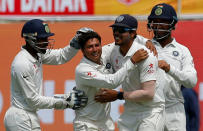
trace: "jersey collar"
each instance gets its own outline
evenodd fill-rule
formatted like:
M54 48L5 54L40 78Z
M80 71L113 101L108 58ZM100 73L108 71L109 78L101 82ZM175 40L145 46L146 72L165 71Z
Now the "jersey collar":
M172 42L166 45L166 47L167 47L171 46L176 47L176 41L174 37L172 41ZM156 45L161 47L160 43L158 42L154 39L152 39L152 42Z
M103 65L102 57L101 60L101 65L98 64L90 60L85 57L83 57L82 61L83 61L91 65L96 67L96 68L101 66L102 65Z

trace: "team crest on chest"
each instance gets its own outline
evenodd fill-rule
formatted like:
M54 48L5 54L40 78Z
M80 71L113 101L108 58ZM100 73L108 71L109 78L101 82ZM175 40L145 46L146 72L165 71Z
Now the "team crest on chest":
M107 63L105 68L108 69L112 68L111 67L111 64L109 63Z
M179 56L179 52L177 51L173 51L173 56L177 56L175 57Z

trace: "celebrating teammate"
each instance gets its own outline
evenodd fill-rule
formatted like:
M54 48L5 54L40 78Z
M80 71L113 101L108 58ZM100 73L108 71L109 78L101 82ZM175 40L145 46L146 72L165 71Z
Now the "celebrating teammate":
M110 131L114 131L114 123L110 116L110 103L103 104L99 103L94 100L94 96L100 88L107 88L111 89L115 88L122 83L129 73L131 71L137 68L133 63L138 63L144 59L148 57L148 52L143 49L137 51L123 66L123 67L114 74L110 74L112 73L111 65L105 58L106 53L102 53L101 38L97 33L92 31L93 32L88 32L82 35L78 38L81 49L84 56L80 63L76 68L76 85L77 89L82 90L87 94L88 98L88 103L86 107L76 111L76 117L74 120L74 130L77 131L101 130Z
M118 92L113 90L103 89L95 96L95 100L103 103L107 101L112 101L118 99L125 99L124 110L118 121L119 130L124 131L133 131L137 130L142 131L162 131L164 124L164 111L165 105L164 92L164 88L168 82L164 79L166 74L158 68L158 62L156 57L151 53L149 51L146 47L140 44L141 42L138 40L136 32L137 26L137 20L132 16L125 14L117 17L115 23L111 25L113 32L115 43L105 46L104 49L106 52L110 52L110 63L112 63L113 70L116 71L121 68L124 63L130 58L133 53L142 48L148 51L149 56L141 62L136 64L138 66L131 72L130 72L128 76L122 84L122 89L123 87L124 92ZM109 49L112 45L114 49ZM163 79L161 82L161 78Z
M172 6L164 3L158 4L154 6L148 18L148 25L149 31L153 31L154 35L153 42L158 52L159 66L162 69L167 73L167 77L172 80L169 87L168 86L168 91L166 95L166 118L165 131L186 131L186 122L184 106L184 100L181 91L181 85L187 88L192 88L196 86L197 80L197 73L194 67L193 58L188 48L178 43L171 35L172 30L175 30L175 26L178 21L176 13Z
M58 109L62 109L71 108L75 110L85 106L87 102L87 98L84 92L79 90L73 90L66 94L61 95L57 95L54 97L50 97L42 96L42 87L43 79L42 64L48 64L53 65L62 64L72 59L79 50L73 47L78 47L77 40L78 33L72 40L71 44L62 49L55 50L51 49L53 42L53 40L48 38L55 34L51 33L49 29L48 24L43 21L39 19L33 19L25 23L22 29L21 35L26 40L26 45L22 46L21 50L15 57L12 63L11 68L11 101L12 105L7 111L4 118L4 124L7 131L41 131L40 122L36 112L39 109L47 109L51 108ZM87 31L82 29L82 32Z

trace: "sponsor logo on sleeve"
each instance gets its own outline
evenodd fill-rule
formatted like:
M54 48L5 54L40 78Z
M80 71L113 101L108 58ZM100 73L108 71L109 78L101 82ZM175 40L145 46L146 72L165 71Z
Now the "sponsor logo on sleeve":
M96 74L92 72L87 72L87 76L90 77L96 77Z
M154 73L154 68L153 67L154 65L152 64L153 63L149 64L148 68L149 67L147 72L150 73L148 74Z

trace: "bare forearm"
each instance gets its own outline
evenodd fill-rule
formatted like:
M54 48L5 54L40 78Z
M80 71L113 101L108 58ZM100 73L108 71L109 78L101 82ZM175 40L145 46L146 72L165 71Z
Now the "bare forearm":
M153 98L154 96L155 84L156 86L155 81L149 81L147 82L146 82L142 84L141 85L142 88L138 90L126 92L125 90L124 95L124 99L127 100L138 102L140 102L151 101Z
M124 92L124 99L127 100L138 102L151 101L153 98L153 94L148 93L147 91L141 90L135 90L137 91L129 92Z

